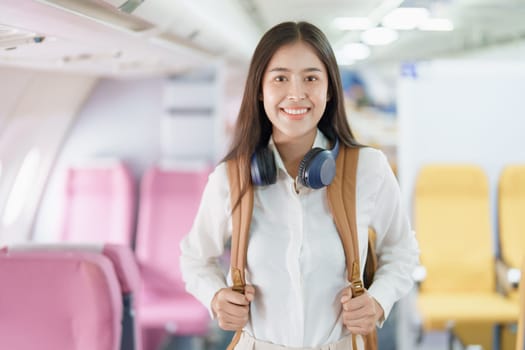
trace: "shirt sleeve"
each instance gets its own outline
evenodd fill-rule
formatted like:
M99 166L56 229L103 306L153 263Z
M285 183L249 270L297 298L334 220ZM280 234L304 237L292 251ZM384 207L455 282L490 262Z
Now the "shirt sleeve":
M180 244L181 253L180 262L181 273L188 292L197 298L209 311L212 318L214 317L211 307L211 302L215 294L219 289L227 287L225 268L220 264L220 258L223 254L226 241L231 237L230 202L230 196L225 164L221 162L210 176L204 191L199 208L190 232L183 239Z
M368 291L371 296L375 298L384 310L384 319L379 323L381 327L383 322L388 316L395 302L409 292L414 284L412 274L419 261L419 250L415 235L411 228L407 214L403 207L398 183L383 153L379 152L379 168L383 174L377 193L371 219L371 225L375 230L377 235L376 242L376 251L378 258L378 267L375 273L374 280Z

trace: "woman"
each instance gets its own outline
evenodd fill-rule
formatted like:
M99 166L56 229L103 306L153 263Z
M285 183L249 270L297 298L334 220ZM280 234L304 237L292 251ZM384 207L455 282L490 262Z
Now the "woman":
M418 260L417 244L402 206L397 183L384 155L376 150L360 146L355 140L348 124L343 104L343 94L336 59L326 37L317 27L305 22L285 22L272 28L261 38L252 58L231 149L209 178L193 228L181 244L181 266L187 289L207 307L222 329L229 330L244 329L236 349L273 349L274 345L295 348L329 349L351 349L350 334L365 335L384 322L392 307L412 286L411 273ZM305 177L305 165L311 157L313 148L326 149L337 155L337 147L360 147L357 175L356 211L361 267L366 259L368 228L373 227L377 233L376 248L379 262L373 283L364 295L353 298L346 277L344 251L327 203L325 182L312 184ZM254 206L248 246L245 296L233 291L217 263L231 234L231 215L230 194L225 161L233 158L248 166L243 176L255 185L261 182L267 185L255 186Z

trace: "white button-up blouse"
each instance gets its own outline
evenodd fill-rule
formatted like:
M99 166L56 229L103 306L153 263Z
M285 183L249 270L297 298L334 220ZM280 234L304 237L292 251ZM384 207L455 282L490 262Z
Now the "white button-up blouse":
M275 154L277 169L277 184L254 188L254 208L248 244L246 282L255 286L255 297L250 306L250 320L244 329L257 339L290 347L314 347L338 341L348 333L342 322L341 291L348 286L344 251L328 205L326 188L316 190L299 186L298 194L294 187L294 180L288 174L274 143L270 141L269 146ZM373 227L377 232L376 248L379 259L379 267L368 293L378 301L387 317L394 303L410 290L413 284L411 274L418 261L418 246L405 212L402 207L398 185L385 156L380 151L370 148L361 148L357 172L356 210L361 269L362 275L367 252L368 226ZM225 163L220 163L209 177L192 229L181 243L181 267L187 290L211 310L211 300L217 291L232 284L229 276L227 281L218 259L223 253L225 244L231 236L230 193ZM325 148L330 147L327 139L319 130L313 146Z

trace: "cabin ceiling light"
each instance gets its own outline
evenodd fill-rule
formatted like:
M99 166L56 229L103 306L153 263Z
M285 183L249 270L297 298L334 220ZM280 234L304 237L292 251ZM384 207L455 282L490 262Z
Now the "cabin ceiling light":
M389 28L380 27L376 27L366 31L361 34L361 39L365 44L373 46L378 46L387 45L397 40L398 38L398 34L396 31Z
M355 64L356 62L356 60L348 59L343 56L340 56L340 57L336 55L336 58L339 66L351 66Z
M429 15L429 11L425 8L416 8L402 7L394 10L389 13L382 19L381 24L385 27L397 30L412 30L418 27L422 23L428 19Z
M63 9L69 12L89 18L98 22L120 29L136 32L140 32L154 28L154 25L142 19L127 13L124 8L120 10L110 4L100 0L38 0L39 2Z
M366 45L362 43L348 43L342 47L342 49L337 51L336 56L339 64L344 65L348 65L352 62L358 60L362 60L368 58L371 52L370 48Z
M341 30L365 30L371 28L373 25L369 18L365 17L339 17L334 19L333 23L335 27Z
M356 61L357 60L350 57L347 57L347 56L343 50L339 50L335 52L335 54L336 60L339 66L348 66L353 65Z
M422 30L423 31L452 31L454 30L454 26L452 21L448 19L444 18L430 18L418 25L418 29Z

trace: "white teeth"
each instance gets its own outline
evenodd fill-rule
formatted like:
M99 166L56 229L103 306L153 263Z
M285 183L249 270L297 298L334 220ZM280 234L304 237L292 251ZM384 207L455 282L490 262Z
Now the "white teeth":
M306 113L308 110L307 108L301 109L288 109L284 108L284 111L289 114L297 115Z

